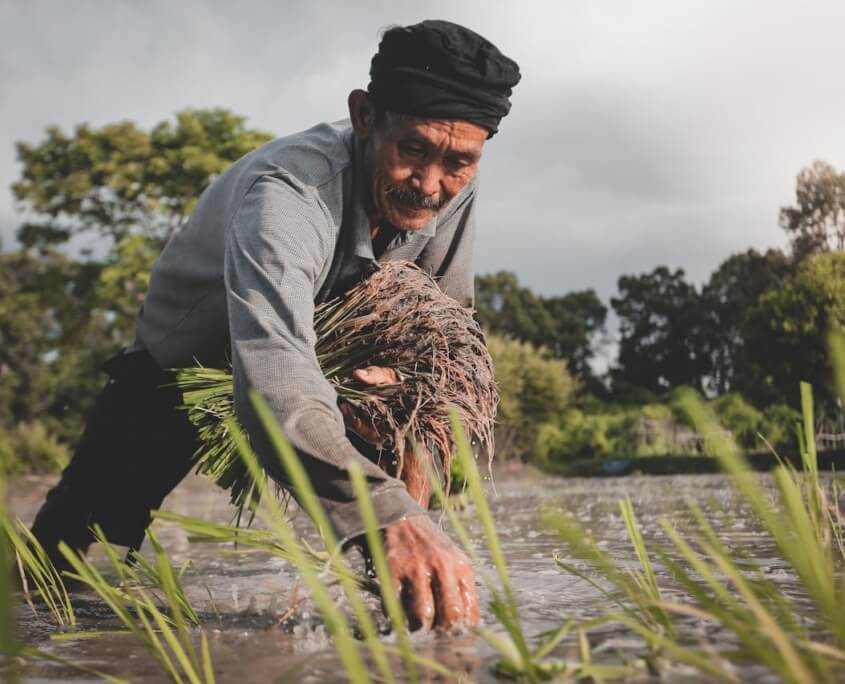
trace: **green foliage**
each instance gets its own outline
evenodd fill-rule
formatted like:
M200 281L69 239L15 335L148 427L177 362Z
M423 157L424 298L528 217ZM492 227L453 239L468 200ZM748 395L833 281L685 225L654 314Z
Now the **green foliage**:
M108 312L112 338L118 345L128 345L133 341L135 317L144 299L149 283L152 266L159 253L158 244L146 235L128 235L120 240L115 246L112 254L105 263L100 273L97 291L98 304L104 312Z
M151 266L165 239L187 217L205 186L233 162L270 138L268 134L247 128L244 118L222 109L186 110L146 131L127 121L94 128L82 123L71 135L52 127L38 145L18 143L21 177L11 186L19 205L34 221L21 227L18 236L25 248L39 248L0 254L0 414L0 429L5 436L5 456L18 469L41 469L60 452L55 440L71 447L81 434L83 420L105 378L99 368L105 359L134 338L134 319L148 285ZM73 261L54 249L80 233L109 246L101 261Z
M753 561L751 551L734 543L729 550L696 503L689 503L696 530L684 534L667 519L660 522L670 546L655 545L648 550L637 526L630 500L620 503L631 543L641 567L633 569L611 559L577 522L552 510L545 511L545 523L557 531L572 555L588 563L592 572L558 558L558 566L592 585L619 606L602 621L619 623L644 640L650 652L646 659L655 670L666 659L687 664L718 681L740 682L735 666L753 662L764 666L783 682L841 682L845 642L845 586L841 581L841 568L845 561L839 505L840 490L820 480L813 441L814 423L810 388L803 384L801 393L804 416L803 472L781 467L774 474L778 500L776 504L744 461L738 448L728 440L722 441L715 453L741 500L747 505L790 571L798 580L801 596L792 585L787 591L772 583L766 568ZM703 651L688 647L682 631L689 617L731 633L739 648L718 650L711 644ZM699 432L706 433L720 430L714 412L689 391L677 398ZM672 599L663 592L652 569L652 557L661 563L673 578Z
M578 459L663 455L675 452L678 448L673 438L678 424L674 421L671 406L658 404L647 404L639 407L609 408L597 413L589 413L576 409L568 411L559 424L545 424L539 432L533 454L540 463L558 463Z
M763 414L752 406L739 395L733 393L723 395L715 400L711 405L721 425L732 433L737 444L745 448L753 448L758 446L758 434L761 430L764 419Z
M810 255L822 252L841 251L845 250L845 173L837 172L830 164L817 160L809 167L802 170L797 177L795 206L783 207L780 213L780 226L791 235L793 251L797 259L801 260Z
M600 458L612 455L618 445L610 436L611 430L623 422L625 418L624 414L606 414L588 415L576 409L566 413L560 425L545 423L538 433L534 448L534 457L540 463L551 463L580 458ZM627 448L632 442L623 443L623 448Z
M746 334L746 344L759 352L749 360L748 372L755 381L749 395L752 401L764 405L781 401L786 397L794 395L794 389L802 381L811 382L825 410L834 403L835 394L832 386L824 330L845 328L845 254L837 252L816 254L807 258L800 264L794 277L785 283L783 287L768 291L749 312Z
M555 358L567 359L571 371L581 379L589 379L592 374L589 364L594 352L595 337L603 331L607 310L593 290L575 291L562 296L543 297L520 285L515 274L503 271L494 274L477 276L475 281L476 305L478 320L487 332L508 337L546 348Z
M748 370L749 362L760 353L746 343L746 322L748 314L765 292L782 287L792 274L793 266L790 258L779 249L769 249L764 254L751 249L731 256L721 263L702 290L703 309L706 345L711 365L710 375L707 380L708 389L717 393L733 391L747 393L753 390L755 379L749 376Z
M146 132L127 120L95 128L81 123L70 136L57 127L48 128L46 139L35 145L21 142L17 144L18 159L22 166L21 178L11 188L22 209L36 217L36 222L26 224L19 231L18 238L23 245L41 247L66 242L71 236L86 233L118 242L131 233L141 233L162 243L191 212L200 193L216 175L225 170L230 164L269 139L269 134L246 128L244 118L222 109L185 110L176 114L176 124L165 120Z
M19 423L7 429L0 428L0 469L10 476L33 472L38 473L51 473L61 469L69 462L70 454L67 446L59 441L54 434L50 433L42 422L37 421L32 423Z
M794 446L795 425L802 419L799 412L785 404L773 404L760 411L737 393L732 393L721 396L710 402L721 426L729 431L737 445L746 450L760 451L767 448L763 441L776 448Z
M686 385L701 388L705 376L711 371L706 351L701 298L693 285L687 283L683 270L670 271L666 266L660 266L650 273L637 276L621 276L618 281L619 297L611 299L611 305L620 320L619 354L616 367L612 372L614 391L623 394L628 387L643 388L660 396L675 386Z
M767 451L769 447L782 448L794 447L795 424L800 420L800 414L785 404L773 404L761 412L738 394L723 395L707 403L719 418L721 427L717 433L702 435L696 432L680 405L680 401L692 388L679 388L671 393L668 403L650 403L637 406L593 405L590 410L575 408L568 410L560 421L545 423L539 427L532 453L533 460L539 465L553 466L573 460L675 455L711 455L712 443L722 440L725 429L734 441L747 451Z
M545 350L535 348L527 343L491 335L486 342L493 360L500 396L496 432L497 458L526 458L533 446L537 429L544 423L560 420L574 395L577 385L568 370L565 362L551 357Z
M96 265L74 263L59 253L51 252L36 256L26 252L0 253L0 366L0 428L10 432L19 423L42 422L49 431L65 443L76 437L81 429L82 417L89 408L102 381L98 374L98 366L113 348L107 317L96 305L96 293L100 270Z

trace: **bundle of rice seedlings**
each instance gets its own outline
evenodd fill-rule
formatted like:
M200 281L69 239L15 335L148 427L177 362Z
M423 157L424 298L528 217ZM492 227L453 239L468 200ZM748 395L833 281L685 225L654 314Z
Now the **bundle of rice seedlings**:
M432 277L410 262L390 262L338 299L317 307L313 323L317 337L316 354L325 377L334 385L340 401L351 405L364 422L372 426L381 440L375 447L390 456L385 464L395 477L401 476L405 451L413 444L425 445L439 461L448 487L453 448L449 411L453 406L472 440L485 453L489 464L494 450L493 429L498 398L492 363L482 332L470 311L442 292ZM197 454L197 471L213 478L220 487L230 490L232 503L241 511L257 504L258 488L241 461L223 420L234 415L231 369L195 368L177 370L177 379L189 417L198 428L202 444ZM353 371L370 366L394 369L400 382L386 386L371 386L353 377Z

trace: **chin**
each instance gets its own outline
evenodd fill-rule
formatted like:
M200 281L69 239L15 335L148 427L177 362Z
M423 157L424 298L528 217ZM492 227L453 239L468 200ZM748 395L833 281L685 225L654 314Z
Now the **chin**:
M421 230L427 226L436 216L436 212L428 210L418 212L394 211L388 220L396 229L411 232Z

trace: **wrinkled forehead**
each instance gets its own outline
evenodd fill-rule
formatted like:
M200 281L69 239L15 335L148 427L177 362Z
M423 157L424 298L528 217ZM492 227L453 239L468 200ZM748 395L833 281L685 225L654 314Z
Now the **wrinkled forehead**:
M386 112L385 121L388 134L393 141L414 139L439 147L447 147L453 151L476 155L480 155L481 150L488 137L488 131L477 124L461 119L427 118L392 112Z

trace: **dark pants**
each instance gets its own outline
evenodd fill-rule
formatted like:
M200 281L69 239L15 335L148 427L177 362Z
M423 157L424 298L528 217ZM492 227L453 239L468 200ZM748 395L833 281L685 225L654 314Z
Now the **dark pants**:
M93 539L90 529L93 524L99 524L110 542L135 549L139 548L150 520L150 511L159 507L165 497L190 470L193 456L199 444L196 430L181 408L181 392L173 386L174 374L161 370L146 352L119 353L103 365L110 377L98 398L71 462L63 472L60 482L50 491L33 524L32 532L53 559L64 566L56 546L61 539L74 549L86 549Z

